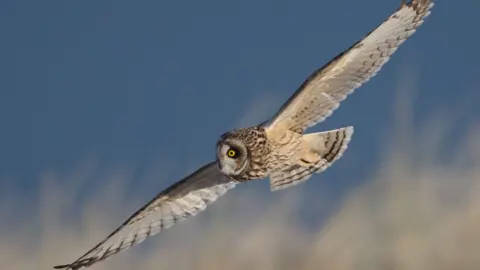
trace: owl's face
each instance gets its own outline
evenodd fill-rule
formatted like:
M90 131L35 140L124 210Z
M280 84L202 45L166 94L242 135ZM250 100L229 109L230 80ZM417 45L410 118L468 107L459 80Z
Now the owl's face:
M241 139L227 136L222 136L222 137L217 144L217 161L221 171L226 175L235 178L235 176L240 175L247 168L249 161L249 155L248 150L245 144Z

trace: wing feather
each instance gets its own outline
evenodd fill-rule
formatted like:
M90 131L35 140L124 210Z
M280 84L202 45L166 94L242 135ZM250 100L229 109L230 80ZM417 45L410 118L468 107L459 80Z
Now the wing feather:
M287 129L301 133L307 128L324 120L336 110L342 101L357 88L374 76L390 58L390 57L406 39L412 35L430 13L430 9L435 5L431 0L413 0L408 3L404 1L400 7L386 20L362 39L343 52L338 55L328 63L308 77L295 93L279 110L266 127L270 129L276 128Z
M97 245L74 262L69 264L55 266L54 268L59 269L65 268L70 269L77 269L90 266L95 263L104 260L112 255L118 253L144 241L148 237L154 235L161 231L170 227L177 223L197 214L202 211L211 203L215 201L236 185L235 181L230 179L220 172L216 162L211 162L175 184L163 191L129 218L123 224Z

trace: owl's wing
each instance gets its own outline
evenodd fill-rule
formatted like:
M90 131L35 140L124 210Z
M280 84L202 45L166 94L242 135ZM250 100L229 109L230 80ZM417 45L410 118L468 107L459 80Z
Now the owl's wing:
M64 265L53 266L57 269L65 268L74 270L83 267L87 267L110 256L127 249L143 241L149 236L156 234L162 230L170 227L176 223L196 214L205 209L207 205L214 201L228 190L233 188L237 182L228 178L220 171L215 161L204 166L182 180L176 183L163 191L147 204L140 209L106 238L85 254L72 263Z
M302 132L307 128L322 121L332 114L334 110L338 108L341 101L343 100L357 88L374 76L389 59L390 57L405 40L412 35L430 13L430 9L435 5L431 0L413 0L408 3L404 0L401 6L385 21L361 40L342 53L338 55L327 64L308 77L290 99L284 104L273 118L264 126L274 130L278 128L291 130L297 132Z

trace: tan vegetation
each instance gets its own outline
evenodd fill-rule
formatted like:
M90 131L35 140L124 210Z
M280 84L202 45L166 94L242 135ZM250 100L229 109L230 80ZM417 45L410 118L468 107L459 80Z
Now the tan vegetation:
M480 269L480 129L473 127L462 137L456 139L459 143L448 152L441 152L444 135L437 120L420 131L399 133L390 140L396 143L386 150L385 157L372 178L356 190L352 190L325 228L314 234L308 232L292 217L298 206L295 201L302 189L293 188L279 197L288 199L267 203L272 198L263 199L260 192L248 187L232 191L204 213L156 236L131 250L115 256L90 269L209 269L271 269L388 270L392 269L425 270ZM13 216L21 217L13 223L3 221L0 225L0 269L50 269L54 265L75 259L108 233L136 208L149 199L142 196L129 196L126 185L131 177L128 170L112 170L102 186L82 203L79 212L73 215L69 213L75 203L78 188L94 172L95 162L90 162L68 175L52 172L39 177L42 184L37 206L18 205L21 199L14 196L0 197L0 215L4 221ZM266 183L261 189L269 189Z

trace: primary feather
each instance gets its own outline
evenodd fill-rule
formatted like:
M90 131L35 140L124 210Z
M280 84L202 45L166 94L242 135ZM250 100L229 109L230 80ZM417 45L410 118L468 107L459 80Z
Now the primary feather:
M316 71L305 81L291 98L286 102L272 119L267 127L271 129L279 128L286 129L301 133L306 129L322 121L331 115L333 111L339 107L341 101L355 90L374 76L390 58L390 57L406 39L410 37L425 20L434 4L431 0L413 0L408 3L404 2L388 19L358 42L337 56L323 67Z
M172 226L176 223L184 220L190 216L193 216L202 211L211 203L231 189L236 185L235 181L228 178L219 171L216 161L204 166L182 180L173 185L161 193L134 214L111 234L82 256L72 263L68 264L55 266L54 268L59 269L65 268L74 270L94 264L144 241L146 238Z

